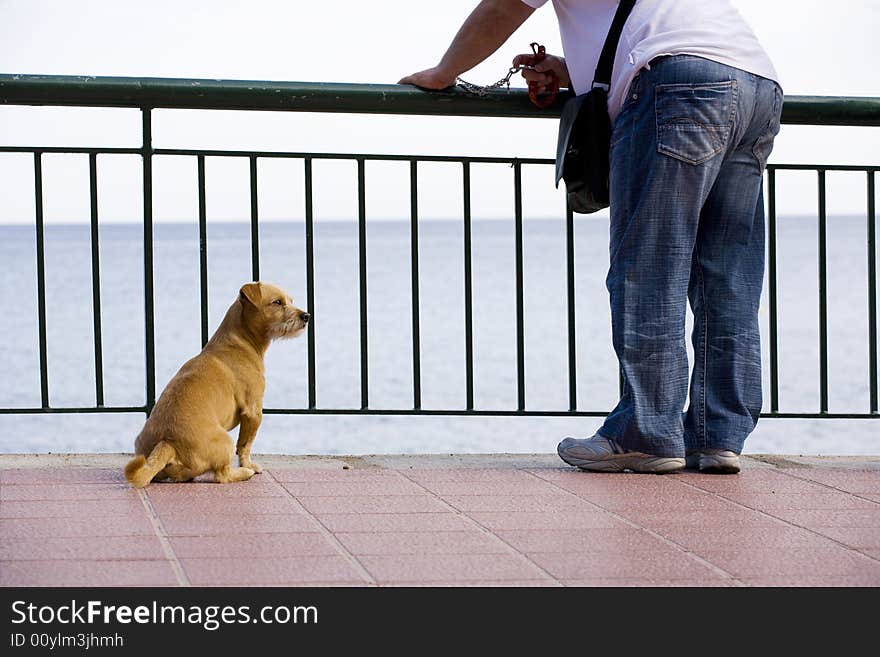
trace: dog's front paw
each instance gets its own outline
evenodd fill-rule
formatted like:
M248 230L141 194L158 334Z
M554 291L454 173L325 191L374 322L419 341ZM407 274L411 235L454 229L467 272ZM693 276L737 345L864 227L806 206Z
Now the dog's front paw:
M241 462L242 467L248 468L254 471L254 473L259 474L263 472L262 467L258 464L252 461L248 460L248 461Z

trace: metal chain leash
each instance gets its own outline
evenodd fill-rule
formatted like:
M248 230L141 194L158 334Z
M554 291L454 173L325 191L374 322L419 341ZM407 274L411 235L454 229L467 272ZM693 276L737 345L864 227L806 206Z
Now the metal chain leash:
M486 96L489 91L505 86L509 92L510 86L510 79L514 74L523 70L534 70L534 66L524 65L519 66L511 67L505 77L490 85L481 86L468 82L461 78L457 78L458 84L467 92L480 97Z

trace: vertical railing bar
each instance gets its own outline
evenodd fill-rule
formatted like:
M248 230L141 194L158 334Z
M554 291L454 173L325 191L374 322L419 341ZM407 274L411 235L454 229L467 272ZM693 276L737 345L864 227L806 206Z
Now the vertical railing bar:
M100 283L98 202L97 189L97 153L90 153L89 157L90 177L90 217L91 239L92 289L94 353L96 406L100 407L104 406L101 310Z
M257 162L257 157L253 155L250 158L250 185L251 207L251 235L252 277L253 281L260 281L259 244L258 201Z
M368 318L367 291L366 210L365 195L365 162L363 158L357 158L358 174L358 214L359 236L359 272L360 304L360 346L361 368L361 409L368 409L368 337L367 322Z
M143 193L143 237L144 283L145 335L145 383L146 400L145 409L148 416L155 404L155 342L154 309L153 251L152 162L152 141L151 109L144 106L142 110L142 121Z
M308 341L308 407L313 410L316 406L315 336L315 308L314 285L314 236L313 213L313 179L312 158L306 157L304 161L305 187L305 228L306 250L306 280L308 304L308 309L312 317L308 325L307 337Z
M45 272L43 192L42 187L42 153L34 151L35 205L35 228L37 271L38 328L40 373L41 399L41 408L49 408L47 347L46 295Z
M877 273L876 250L876 201L875 172L868 170L867 244L868 250L868 273L869 363L870 412L874 414L878 413L878 359L877 340L878 336L877 327Z
M777 217L776 194L776 172L775 168L768 166L767 170L768 180L768 251L769 267L768 278L770 335L769 340L770 368L770 394L771 412L776 413L779 409L779 381L778 358L778 316L777 261Z
M566 207L566 267L567 289L568 331L568 366L569 388L569 410L574 412L577 408L577 384L576 347L576 315L575 282L575 256L573 211L567 202Z
M517 352L517 407L520 411L525 409L525 365L524 342L524 302L523 279L523 236L522 187L521 162L514 160L513 164L514 172L515 218L516 298L516 330Z
M819 248L819 291L820 373L820 412L825 414L828 410L828 360L827 329L827 222L826 199L826 173L825 169L818 169L819 195L819 224L818 228Z
M466 377L466 410L473 410L474 404L473 340L472 274L472 242L470 165L469 161L463 161L463 211L464 285L465 321L465 355Z
M206 194L205 155L198 155L197 159L199 230L200 293L201 337L201 343L203 347L207 344L209 338L208 311L208 283L207 260L207 229Z
M411 241L411 292L412 314L412 356L413 378L413 407L417 410L421 408L420 341L420 308L419 285L419 251L418 210L418 183L417 160L413 159L410 163Z

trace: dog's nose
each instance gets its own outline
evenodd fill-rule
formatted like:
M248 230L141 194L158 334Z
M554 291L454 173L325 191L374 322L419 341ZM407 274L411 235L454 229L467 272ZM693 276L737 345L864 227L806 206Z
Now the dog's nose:
M300 314L300 318L305 324L309 321L311 317L310 313L306 312L301 312Z

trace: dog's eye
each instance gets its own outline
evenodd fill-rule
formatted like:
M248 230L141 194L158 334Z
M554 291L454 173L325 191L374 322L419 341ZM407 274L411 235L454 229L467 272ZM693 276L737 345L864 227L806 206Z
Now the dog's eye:
M281 299L277 299L272 302L272 303L279 306L283 305L283 301Z

